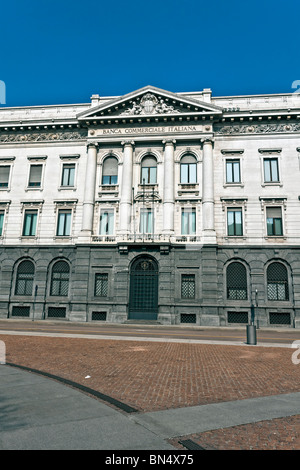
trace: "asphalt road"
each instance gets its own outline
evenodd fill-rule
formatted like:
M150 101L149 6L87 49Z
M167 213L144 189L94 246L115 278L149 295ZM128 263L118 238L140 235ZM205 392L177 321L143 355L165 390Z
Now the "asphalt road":
M139 338L144 337L165 339L204 340L210 341L243 342L247 342L247 337L246 326L238 327L209 327L176 325L172 326L152 324L126 324L74 323L66 321L49 321L45 320L41 321L23 320L8 319L6 320L0 320L0 332L11 331L22 333L36 333L40 332L44 334L49 333L53 334L82 335L92 335L122 337L122 336ZM257 340L257 346L261 343L284 344L290 344L296 340L300 341L300 330L296 330L291 328L260 328L256 330Z

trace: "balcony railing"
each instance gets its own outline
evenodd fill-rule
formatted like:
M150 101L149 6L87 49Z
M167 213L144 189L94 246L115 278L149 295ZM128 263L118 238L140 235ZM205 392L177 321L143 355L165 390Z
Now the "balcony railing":
M201 237L194 235L186 235L182 236L159 234L123 234L125 235L110 236L93 236L92 239L93 242L104 243L110 243L127 242L131 243L138 242L136 243L147 242L159 243L163 242L172 243L186 244L193 243L197 243L201 242Z

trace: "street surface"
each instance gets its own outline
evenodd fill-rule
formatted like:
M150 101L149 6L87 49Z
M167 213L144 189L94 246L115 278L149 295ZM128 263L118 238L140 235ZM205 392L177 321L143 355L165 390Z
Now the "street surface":
M66 321L56 320L49 321L45 320L34 321L30 320L22 320L8 319L6 320L0 320L0 331L12 331L20 333L41 332L41 333L62 334L112 336L140 337L175 339L216 341L237 342L247 342L246 326L232 327L212 327L173 325L164 325L143 323L127 324L74 323ZM261 343L284 344L291 344L293 341L300 340L300 330L296 330L291 328L281 328L262 328L256 330L257 336L257 346Z

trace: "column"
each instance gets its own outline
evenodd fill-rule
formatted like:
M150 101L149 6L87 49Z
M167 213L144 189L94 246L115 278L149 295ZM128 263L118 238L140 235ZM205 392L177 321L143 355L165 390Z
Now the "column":
M134 141L127 141L122 143L123 147L123 161L122 180L120 202L120 208L119 231L121 233L129 233L130 231L131 208L132 202L132 186L133 164L133 155Z
M164 182L163 205L163 233L172 235L174 232L174 209L175 201L174 178L174 148L176 141L174 140L170 140L166 141L163 141L164 147Z
M203 166L202 199L203 228L204 242L209 243L215 243L216 241L214 225L214 179L213 156L213 141L210 139L203 139Z
M87 233L87 235L91 235L93 228L93 219L94 211L95 193L96 173L97 163L97 147L98 147L96 143L88 143L87 160L85 180L85 186L83 207L82 226L82 231Z

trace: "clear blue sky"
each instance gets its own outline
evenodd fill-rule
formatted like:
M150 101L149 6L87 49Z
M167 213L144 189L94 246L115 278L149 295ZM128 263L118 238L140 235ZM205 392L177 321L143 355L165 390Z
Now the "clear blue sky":
M148 2L140 0L81 0L10 0L1 3L0 41L1 45L0 78L6 85L6 106L72 103L87 103L94 92L106 96L126 94L148 84L174 92L187 91L198 91L210 87L214 96L263 93L288 93L293 91L292 82L300 79L300 49L299 28L300 0L279 1L207 0L152 0Z

